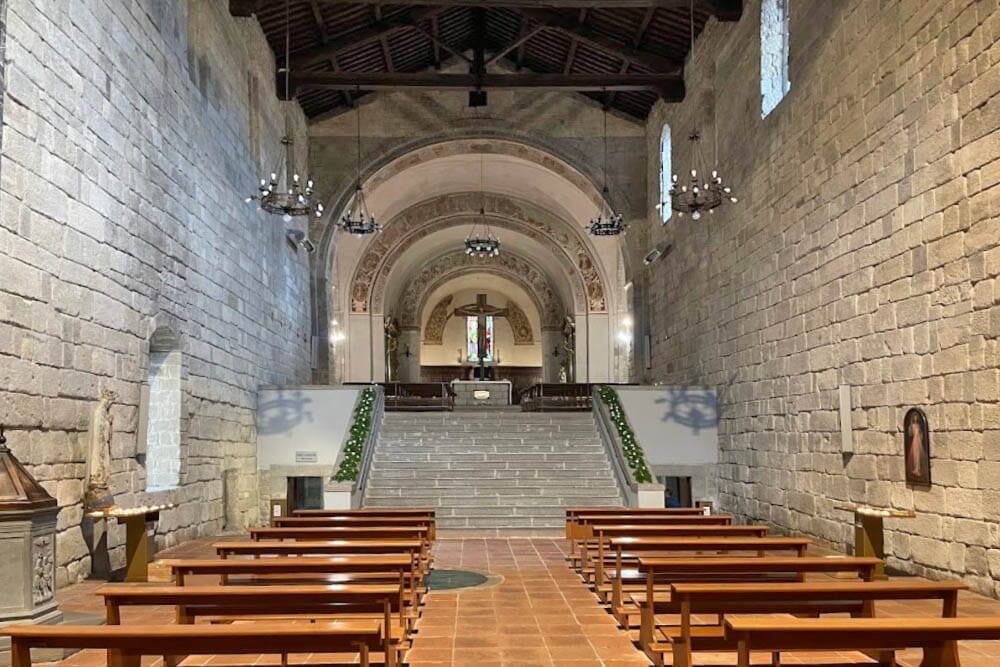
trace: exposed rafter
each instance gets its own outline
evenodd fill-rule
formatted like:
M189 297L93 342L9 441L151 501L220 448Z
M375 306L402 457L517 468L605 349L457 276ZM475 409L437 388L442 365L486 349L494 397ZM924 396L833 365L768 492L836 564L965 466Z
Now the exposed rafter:
M362 46L379 42L400 30L413 30L415 25L445 11L445 7L429 7L412 10L404 15L378 21L366 28L357 31L342 38L334 40L320 47L301 52L292 58L292 70L299 70L321 62L328 61L346 51Z
M528 20L545 28L557 31L575 40L653 72L672 73L679 71L683 64L662 56L637 49L631 45L611 39L587 26L580 24L575 16L570 16L547 10L531 9L520 9L519 12Z
M523 46L526 42L545 28L537 25L528 29L526 20L522 24L522 28L517 39L498 50L485 62L487 66L501 59L507 55L513 50L517 49L519 54L517 60L518 69L520 69L520 62L523 56L519 55L523 52Z
M429 73L343 72L301 72L292 74L292 85L296 90L304 88L382 90L432 89L443 90L470 90L478 87L489 89L602 92L653 91L668 101L680 101L684 95L684 82L674 76L659 74L542 74L536 73L504 74L486 74L480 78L474 74Z
M557 9L577 9L586 10L598 8L608 9L641 8L687 9L690 5L691 0L346 0L348 3L380 5L409 5L454 7L459 6L498 7L522 9L542 8ZM738 21L742 15L742 0L695 0L696 7L713 15L721 21ZM329 3L346 1L344 0L320 0ZM278 0L257 0L262 3L274 2ZM229 0L233 2L246 2L249 0Z

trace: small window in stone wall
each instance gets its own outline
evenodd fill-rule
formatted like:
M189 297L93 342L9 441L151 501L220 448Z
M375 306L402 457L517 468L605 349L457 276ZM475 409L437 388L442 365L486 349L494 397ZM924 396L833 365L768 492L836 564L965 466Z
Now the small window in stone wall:
M666 223L672 215L672 204L670 194L672 182L672 143L670 126L665 124L661 130L660 147L660 177L659 181L660 195L659 203L661 223Z
M781 101L790 90L789 63L789 0L762 0L760 33L761 41L761 75L762 117L766 117Z
M181 449L182 357L175 335L168 330L158 329L151 339L150 345L148 381L148 420L146 426L146 455L147 491L178 487L180 475Z

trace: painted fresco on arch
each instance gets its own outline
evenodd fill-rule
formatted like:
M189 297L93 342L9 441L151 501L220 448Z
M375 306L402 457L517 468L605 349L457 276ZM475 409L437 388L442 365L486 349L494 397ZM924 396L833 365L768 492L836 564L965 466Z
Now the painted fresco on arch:
M908 484L920 486L931 486L929 428L925 413L918 408L912 408L906 412L903 425L904 442L905 479Z

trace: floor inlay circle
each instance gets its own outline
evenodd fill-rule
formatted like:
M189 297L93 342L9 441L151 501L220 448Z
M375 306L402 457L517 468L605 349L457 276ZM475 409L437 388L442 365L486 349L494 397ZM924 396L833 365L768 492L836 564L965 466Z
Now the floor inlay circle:
M490 587L502 582L502 576L470 570L456 569L440 569L434 568L424 579L429 592L455 592L465 590Z

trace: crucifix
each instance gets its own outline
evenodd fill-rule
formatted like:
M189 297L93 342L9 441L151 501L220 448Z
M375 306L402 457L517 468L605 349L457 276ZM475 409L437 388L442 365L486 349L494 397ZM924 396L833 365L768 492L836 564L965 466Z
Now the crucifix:
M477 320L477 352L480 370L479 374L480 380L485 378L484 366L487 354L488 342L492 344L487 338L487 316L500 317L506 317L509 311L487 305L487 294L477 294L476 303L462 306L454 310L454 315L464 317L475 316Z

